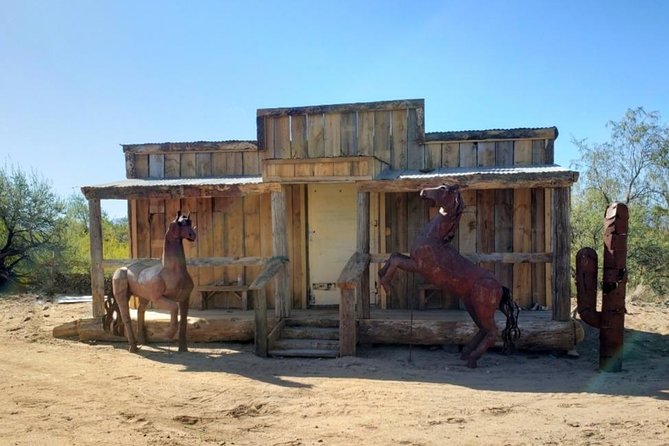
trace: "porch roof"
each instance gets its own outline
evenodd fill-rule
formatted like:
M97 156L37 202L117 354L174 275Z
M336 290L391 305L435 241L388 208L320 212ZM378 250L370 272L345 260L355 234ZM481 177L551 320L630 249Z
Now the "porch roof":
M245 177L235 176L228 177L192 178L166 179L128 179L104 184L85 186L81 188L82 192L87 199L137 199L154 198L163 199L197 197L208 197L239 196L276 191L280 190L280 184L263 182L262 176Z
M539 165L535 166L480 167L466 168L442 168L415 170L386 170L373 180L359 182L359 191L405 192L415 191L422 188L438 186L442 184L457 185L465 189L486 189L545 188L568 187L578 180L579 173L556 165Z

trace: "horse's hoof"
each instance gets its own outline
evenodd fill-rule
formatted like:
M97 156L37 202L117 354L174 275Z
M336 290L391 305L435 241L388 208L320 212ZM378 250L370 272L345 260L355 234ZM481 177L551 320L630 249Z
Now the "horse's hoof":
M129 348L129 352L132 353L136 353L138 352L138 348L137 345L130 345Z
M179 346L178 350L180 353L183 352L188 352L188 348L185 346Z

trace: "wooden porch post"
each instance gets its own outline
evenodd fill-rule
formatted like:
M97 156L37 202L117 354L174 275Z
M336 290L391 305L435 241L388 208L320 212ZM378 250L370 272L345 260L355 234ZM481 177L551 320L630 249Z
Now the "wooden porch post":
M356 241L358 253L369 254L370 250L370 196L369 192L358 192L357 197L357 237ZM369 267L368 265L362 275L358 290L358 303L357 314L360 319L370 319L370 298Z
M252 291L253 295L254 311L255 329L254 333L255 353L257 356L264 357L268 357L268 342L267 305L265 289L263 286L262 288Z
M274 256L288 258L288 250L286 224L286 187L282 186L280 192L271 192L271 205L273 241L273 250ZM278 318L284 318L290 316L292 298L290 295L290 290L288 276L288 268L285 262L279 270L276 281L276 288L277 298L275 302L275 313Z
M552 224L553 242L553 263L552 289L553 291L552 316L553 320L560 321L568 321L570 318L570 310L571 306L570 297L570 230L569 220L570 206L570 187L562 187L554 189L553 196L553 220Z
M103 254L101 216L101 205L99 199L88 199L89 209L89 229L90 249L91 271L92 312L94 318L105 314L104 305L104 274L102 266Z

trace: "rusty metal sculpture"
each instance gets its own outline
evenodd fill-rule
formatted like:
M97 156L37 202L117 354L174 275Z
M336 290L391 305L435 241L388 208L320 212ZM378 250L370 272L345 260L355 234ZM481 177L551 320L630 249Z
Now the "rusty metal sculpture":
M103 326L106 331L110 331L119 336L126 335L128 340L130 352L138 352L137 344L146 344L144 324L145 312L149 302L170 312L171 320L165 336L171 340L179 331L178 342L180 352L188 351L186 334L189 299L194 283L186 268L185 252L183 246L183 238L192 242L197 238L189 215L181 215L180 210L174 220L170 223L165 235L162 261L148 260L141 260L128 266L117 269L112 278L113 295L109 295L105 303L106 311L103 321ZM140 299L137 314L137 340L133 332L129 310L129 299L132 294Z
M627 206L622 203L612 203L606 210L604 222L604 253L602 287L602 300L601 311L597 311L597 278L598 258L595 250L588 247L578 251L576 260L577 311L584 322L600 330L600 349L599 368L604 371L617 372L622 371L622 357L624 342L624 323L627 274L626 265L628 221L629 216Z
M464 205L461 195L457 187L439 186L441 187L423 189L419 195L438 208L438 212L420 231L411 248L409 256L398 253L393 253L379 272L380 281L386 292L390 292L391 281L397 269L419 273L434 285L459 297L478 328L478 332L464 347L461 354L461 359L465 360L468 367L476 368L478 359L498 340L499 332L494 319L494 313L498 309L506 315L506 326L502 333L505 351L511 351L514 347L514 340L520 336L517 321L519 308L512 299L509 289L502 286L493 274L464 258L450 243L458 226Z

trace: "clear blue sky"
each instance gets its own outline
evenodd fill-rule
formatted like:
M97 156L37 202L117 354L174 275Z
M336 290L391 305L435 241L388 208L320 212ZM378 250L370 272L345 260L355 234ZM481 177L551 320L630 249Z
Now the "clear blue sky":
M620 119L628 108L642 106L648 111L660 111L664 122L669 121L669 2L665 1L347 1L96 1L0 0L0 163L10 162L44 175L63 198L83 186L124 179L124 158L119 144L174 141L256 139L255 110L259 108L425 98L426 131L557 126L556 163L566 166L579 155L570 138L601 142L608 138L607 121ZM125 215L125 202L102 202L112 217Z

